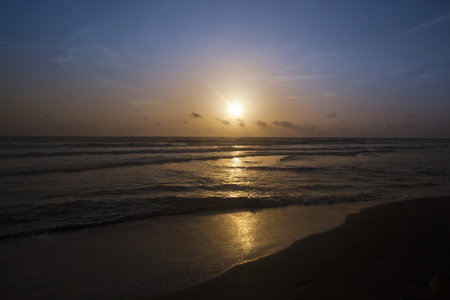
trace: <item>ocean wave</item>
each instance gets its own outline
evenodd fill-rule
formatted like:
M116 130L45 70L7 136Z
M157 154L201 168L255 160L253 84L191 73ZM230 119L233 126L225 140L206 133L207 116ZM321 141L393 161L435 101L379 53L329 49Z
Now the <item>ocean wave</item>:
M261 209L281 207L293 205L315 205L332 204L348 202L365 201L397 198L398 195L386 193L367 193L363 194L323 196L319 197L262 197L258 198L240 197L225 198L221 197L194 198L186 197L162 197L143 199L129 199L125 201L97 201L81 200L59 203L26 203L11 205L5 205L1 206L0 221L2 228L0 235L0 241L7 241L21 237L45 233L63 232L113 224L130 221L134 221L156 217L180 214L201 213L220 213L240 211L256 211Z
M263 171L274 172L272 171L279 172L288 172L305 173L309 173L316 172L325 171L328 169L325 167L299 167L279 166L250 166L248 167L244 168L248 170Z
M99 156L109 155L168 154L209 153L243 151L297 151L299 155L355 155L381 152L404 151L416 149L422 149L444 147L449 147L449 140L415 140L401 139L392 141L372 139L303 139L281 138L276 139L254 138L211 138L175 139L171 138L135 139L126 138L122 139L106 138L97 138L93 140L84 138L74 139L61 138L60 142L55 142L59 138L36 138L34 144L32 138L25 139L21 142L0 138L0 159L15 158L80 156L92 155Z
M243 148L239 149L226 147L228 148L176 150L166 152L150 151L146 150L138 151L131 151L107 152L112 155L119 154L123 155L128 154L143 154L138 156L120 157L121 160L112 158L106 159L93 159L88 163L73 163L72 165L62 164L60 166L50 167L43 165L38 168L26 167L6 168L0 171L0 177L23 175L37 175L60 172L63 173L71 173L88 171L101 169L151 165L188 162L193 161L203 161L225 159L240 157L269 156L284 156L280 161L297 161L314 156L325 156L356 157L360 155L371 155L383 153L390 153L396 151L404 151L401 149L397 150L388 148L366 149L356 148L343 148L338 150L334 149L330 150L316 149L301 149L283 148L279 149L263 148L255 150L254 148ZM70 157L84 154L89 155L93 155L97 152L73 152L56 154L55 156L66 155ZM289 170L300 172L316 171L316 168L298 167ZM249 168L259 168L257 167L246 167ZM18 157L23 154L17 154ZM48 154L42 154L43 157ZM66 161L70 161L69 157Z
M37 175L60 172L63 173L72 173L96 170L101 169L126 167L161 164L174 163L189 162L194 160L199 161L203 161L223 159L229 158L251 156L257 154L243 154L239 155L233 154L227 155L218 155L195 157L190 156L184 157L166 157L162 156L152 157L145 157L132 159L125 161L109 161L98 163L85 164L85 165L74 164L70 166L52 167L41 166L38 168L29 168L0 171L0 177L23 175ZM274 155L269 153L259 154L260 155Z
M71 148L71 151L49 151L42 149L39 151L19 152L17 151L5 153L0 153L0 159L17 158L61 157L76 156L105 156L110 155L114 156L133 155L146 155L158 154L162 155L169 154L197 154L227 152L249 152L253 151L262 152L276 152L278 153L293 152L298 155L356 155L365 152L372 152L381 150L367 150L361 147L329 148L304 148L304 145L300 149L293 146L289 147L283 147L265 146L267 147L255 146L251 147L245 146L240 147L232 146L220 147L216 146L206 147L182 147L178 146L176 147L145 149L136 148L123 150L118 150L113 147L106 149L87 150L73 151Z
M15 152L0 154L0 159L13 158L21 158L44 157L54 157L77 156L84 156L93 155L97 156L114 155L118 155L161 154L176 154L199 153L209 153L226 152L237 151L237 149L232 147L197 148L181 148L177 147L163 148L156 147L153 149L140 149L138 148L126 150L115 150L113 146L108 149L91 150L73 151L59 151L55 152L39 151L25 152L19 153ZM255 150L252 148L243 148L238 151L248 151Z

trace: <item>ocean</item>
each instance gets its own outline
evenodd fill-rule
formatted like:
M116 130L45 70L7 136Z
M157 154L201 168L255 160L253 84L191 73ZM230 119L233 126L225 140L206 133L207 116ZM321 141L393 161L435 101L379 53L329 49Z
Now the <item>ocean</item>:
M405 199L426 196L448 195L450 191L450 139L302 138L214 138L172 137L0 137L0 240L4 241L47 232L57 232L169 215L198 212L215 213L235 211L252 211L282 206L329 204L376 200Z

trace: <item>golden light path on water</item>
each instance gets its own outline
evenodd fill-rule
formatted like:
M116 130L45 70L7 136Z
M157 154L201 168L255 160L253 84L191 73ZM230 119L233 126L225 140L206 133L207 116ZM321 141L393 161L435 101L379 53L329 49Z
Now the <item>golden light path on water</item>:
M257 245L257 240L260 233L258 228L262 227L263 220L259 217L259 215L253 212L240 212L238 213L225 215L227 220L228 226L229 237L234 246L232 251L239 253L237 256L241 256L241 259L247 259ZM243 158L238 156L240 152L234 152L235 157L227 161L228 167L227 182L238 185L247 186L251 185L249 175L246 171L243 160ZM241 191L236 190L228 193L228 197L235 197L244 196ZM249 196L247 193L245 196Z
M244 255L249 254L256 246L256 228L259 223L259 217L253 213L249 212L241 212L243 213L231 214L229 216L231 237L234 239L235 244L237 244L242 251Z
M227 181L230 183L238 185L243 185L248 184L247 175L244 168L243 169L241 158L237 157L235 157L231 160ZM237 191L230 191L228 194L229 197L237 197L242 195L240 191L236 190Z

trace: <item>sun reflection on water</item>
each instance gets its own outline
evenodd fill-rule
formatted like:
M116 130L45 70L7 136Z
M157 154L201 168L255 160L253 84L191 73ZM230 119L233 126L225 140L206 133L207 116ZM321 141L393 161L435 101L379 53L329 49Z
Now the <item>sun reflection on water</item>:
M238 157L234 157L231 161L229 170L228 175L228 181L231 183L237 184L241 184L243 183L243 179L245 179L245 172L242 166L242 163L240 158Z
M245 155L248 153L241 151L234 151L226 154L230 157L208 162L206 168L199 163L195 172L201 173L201 177L208 180L208 196L228 198L246 198L251 199L259 197L268 197L273 196L272 191L277 189L270 189L271 185L277 185L281 182L274 180L272 173L265 171L265 167L270 167L278 164L280 159L285 156L257 156Z
M245 186L249 184L249 179L247 174L241 157L236 156L227 161L227 172L223 176L227 184L238 186ZM247 196L244 191L243 191L238 188L229 191L227 197L238 197Z
M254 213L246 212L242 212L229 215L229 219L230 223L229 229L231 237L234 243L239 248L246 254L250 253L252 249L256 248L256 242L258 218Z
M241 158L239 157L234 157L232 160L232 167L241 167Z

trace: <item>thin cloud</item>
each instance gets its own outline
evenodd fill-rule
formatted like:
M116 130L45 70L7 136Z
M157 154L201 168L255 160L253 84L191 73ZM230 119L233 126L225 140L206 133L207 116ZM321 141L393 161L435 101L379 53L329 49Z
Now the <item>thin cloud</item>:
M303 96L293 95L290 95L286 96L286 98L292 100L301 99L305 98Z
M202 117L200 114L193 112L189 115L195 119L199 118L203 118Z
M306 123L301 127L305 130L308 131L315 131L319 129L319 127L315 125Z
M218 118L215 119L218 121L219 121L224 125L230 125L230 122L226 120Z
M275 126L285 128L292 129L294 126L291 122L287 121L274 121L272 122Z
M341 96L338 93L334 92L327 92L316 90L311 91L322 96L324 96L328 98L338 98Z
M91 29L87 27L83 27L75 31L69 35L65 38L65 41L68 42L75 40L82 36L91 31Z
M296 131L309 132L315 131L319 129L320 128L315 125L305 123L301 125L293 123L289 121L277 121L277 120L272 122L273 125L278 128L283 129Z
M122 55L118 52L113 50L112 49L101 44L87 44L82 46L72 47L64 47L57 50L62 50L65 52L63 54L53 59L52 61L59 64L68 64L77 62L81 64L85 64L86 60L94 61L98 64L107 65L113 66L118 64Z
M268 81L272 84L288 88L295 90L298 90L299 86L298 87L299 83L307 81L315 80L320 78L321 77L316 74L297 74L293 72L282 71L278 71L273 74L269 76Z
M328 118L335 118L337 116L335 112L332 112L326 115Z
M0 45L6 48L8 48L12 50L20 51L24 49L31 49L50 50L68 50L68 48L66 47L52 46L34 43L20 43L12 41L2 40L1 42L0 40Z
M119 52L115 51L110 48L100 44L90 44L92 45L88 45L88 50L92 50L96 56L97 56L101 59L107 61L115 61L119 60L121 56Z
M75 49L68 49L64 54L64 55L54 58L53 61L54 62L61 65L68 64L74 61L75 57Z
M432 20L418 25L403 32L403 34L406 34L414 32L422 29L428 27L432 26L436 24L444 22L448 20L450 20L450 14L446 14L438 17Z
M91 74L87 73L85 74L89 76L94 80L91 82L92 85L99 84L109 87L115 88L119 88L139 95L143 94L143 91L136 86L132 84L115 80L112 79L105 76L89 73ZM94 82L95 79L96 82Z
M267 126L268 126L266 122L259 120L255 122L256 125L261 128L267 128Z
M287 74L281 74L273 75L272 78L274 81L281 84L282 83L289 83L302 81L316 79L320 77L317 75L303 75L291 74L285 73Z
M297 125L288 121L276 121L278 120L272 122L276 127L280 127L286 129L290 129L295 130L303 128L299 125Z

